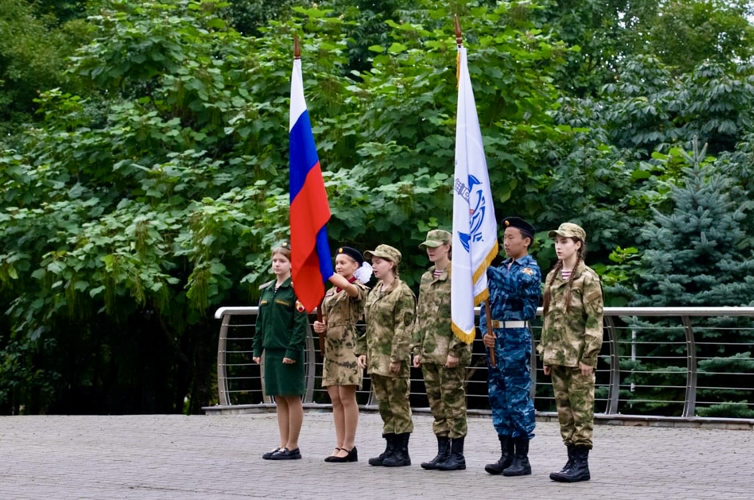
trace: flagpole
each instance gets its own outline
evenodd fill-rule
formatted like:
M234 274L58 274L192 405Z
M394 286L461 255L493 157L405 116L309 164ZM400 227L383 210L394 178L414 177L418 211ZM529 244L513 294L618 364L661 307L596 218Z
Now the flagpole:
M486 313L486 324L488 333L494 335L492 327L490 300L489 296L484 302ZM462 33L457 15L454 15L454 22L457 45L460 49L463 45ZM496 367L495 347L489 347L490 364L492 367Z

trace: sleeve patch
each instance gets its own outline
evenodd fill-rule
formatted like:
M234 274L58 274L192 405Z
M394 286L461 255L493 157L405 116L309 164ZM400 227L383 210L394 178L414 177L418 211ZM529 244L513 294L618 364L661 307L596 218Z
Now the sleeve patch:
M305 310L305 308L303 304L298 300L297 300L295 304L296 310L300 313L304 312Z
M523 268L521 272L531 276L532 275L534 274L533 270L531 268L527 267L525 268Z

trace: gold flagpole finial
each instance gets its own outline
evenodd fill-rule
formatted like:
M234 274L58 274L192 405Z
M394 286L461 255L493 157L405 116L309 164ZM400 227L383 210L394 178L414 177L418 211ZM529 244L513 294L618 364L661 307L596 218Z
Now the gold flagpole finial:
M300 59L301 57L300 45L299 40L297 33L294 33L294 59Z
M457 14L455 15L454 15L454 20L456 39L457 44L460 48L463 44L462 34Z

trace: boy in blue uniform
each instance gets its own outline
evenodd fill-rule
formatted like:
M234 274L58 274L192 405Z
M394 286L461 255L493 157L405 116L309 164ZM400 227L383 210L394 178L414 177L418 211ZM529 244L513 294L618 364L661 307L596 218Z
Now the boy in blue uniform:
M484 466L487 473L509 476L530 475L531 469L528 458L529 439L534 438L535 412L531 394L530 361L532 350L532 339L528 322L534 318L541 298L541 272L536 262L528 253L535 231L532 225L519 217L508 217L501 222L505 227L504 248L508 258L498 267L488 267L487 272L490 301L492 332L487 330L487 311L484 304L481 309L480 328L485 346L495 350L496 366L490 366L488 356L488 389L494 426L498 434L502 451L500 461Z

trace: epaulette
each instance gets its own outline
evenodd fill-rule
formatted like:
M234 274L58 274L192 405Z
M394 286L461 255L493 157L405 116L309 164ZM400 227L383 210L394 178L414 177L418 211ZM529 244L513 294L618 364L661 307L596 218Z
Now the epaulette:
M275 282L275 280L272 280L263 284L258 287L259 290L263 290L267 288Z

